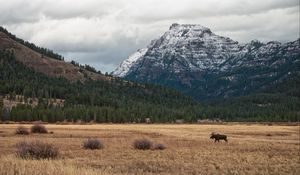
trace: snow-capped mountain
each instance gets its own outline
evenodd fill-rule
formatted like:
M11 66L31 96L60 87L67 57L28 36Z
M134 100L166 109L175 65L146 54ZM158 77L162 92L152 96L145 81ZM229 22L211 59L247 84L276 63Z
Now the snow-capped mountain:
M128 57L128 59L124 60L120 66L113 72L113 75L118 77L122 77L126 76L126 75L129 71L131 67L137 60L143 56L144 56L148 49L146 48L142 49L141 49L136 52Z
M291 75L299 74L300 53L299 44L299 39L293 42L282 44L279 42L273 41L266 43L262 43L256 40L246 44L240 44L232 39L214 34L210 29L199 25L186 25L172 24L169 30L162 35L159 39L154 40L145 48L139 50L124 61L121 64L112 74L112 75L140 82L154 83L175 88L187 94L195 97L199 99L219 97L225 97L246 94L255 91L265 89L270 85L275 83Z

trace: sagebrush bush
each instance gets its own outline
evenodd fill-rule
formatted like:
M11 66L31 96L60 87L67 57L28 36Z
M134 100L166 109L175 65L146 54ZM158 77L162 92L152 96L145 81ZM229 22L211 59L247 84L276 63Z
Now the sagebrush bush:
M156 144L154 147L154 149L158 150L162 150L166 149L166 146L164 144L158 143L160 144Z
M58 148L57 148L50 144L37 141L32 142L28 142L22 141L23 142L19 142L16 146L17 148L16 155L21 158L26 159L54 159L58 157L59 153Z
M49 133L48 132L45 126L39 123L35 123L31 128L31 132L34 133L43 133L41 134L45 133Z
M84 149L93 149L91 150L96 149L100 149L104 148L104 146L100 140L98 139L90 139L92 138L89 139L85 141L84 141L83 145Z
M22 126L20 126L16 129L15 134L24 135L29 135L29 133L28 129Z
M152 145L153 145L151 141L147 139L138 139L136 140L135 140L133 145L135 149L137 149L146 150L151 149Z

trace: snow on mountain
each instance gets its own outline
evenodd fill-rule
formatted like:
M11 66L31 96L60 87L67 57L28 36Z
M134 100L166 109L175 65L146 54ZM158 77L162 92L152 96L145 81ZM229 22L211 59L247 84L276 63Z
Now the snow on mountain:
M298 67L292 64L299 64L299 39L293 42L283 44L279 42L273 41L267 43L263 43L256 40L246 44L241 44L227 37L217 35L208 28L200 25L180 24L175 23L170 26L169 30L164 33L161 37L153 41L144 49L139 50L123 62L112 74L112 75L140 82L154 83L171 87L178 89L189 95L195 95L200 97L207 96L227 96L239 94L245 94L256 88L265 86L263 81L271 82L275 82L286 74L286 70L292 70L300 71ZM264 77L274 77L271 81Z
M172 56L173 57L181 57L182 61L192 70L212 68L216 65L221 64L225 62L227 57L232 53L239 51L240 47L237 42L227 38L216 35L209 30L211 29L198 25L186 25L173 24L170 28L161 38L152 41L150 45L147 46L147 49L142 49L130 56L112 73L115 76L123 77L126 76L132 67L137 61L139 58L143 58L148 50L150 55L156 52L158 54L153 58L148 59L155 59L155 64L164 66L164 59L166 55L170 60Z
M112 73L113 76L122 77L126 76L128 72L132 66L136 61L144 56L148 49L146 48L142 48L144 49L139 49L138 51L131 55L118 66L116 70Z

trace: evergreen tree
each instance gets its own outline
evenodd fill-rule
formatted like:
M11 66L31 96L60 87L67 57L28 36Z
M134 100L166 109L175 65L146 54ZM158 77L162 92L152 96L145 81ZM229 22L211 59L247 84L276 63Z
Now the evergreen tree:
M3 102L3 98L4 97L0 96L0 121L3 120L3 110L4 112L3 105L4 107Z

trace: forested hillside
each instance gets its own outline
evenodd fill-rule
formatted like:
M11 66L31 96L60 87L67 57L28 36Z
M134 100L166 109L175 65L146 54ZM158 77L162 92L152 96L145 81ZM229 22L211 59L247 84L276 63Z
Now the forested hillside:
M35 108L23 105L12 109L10 119L17 121L30 120L42 120L52 122L66 120L75 120L79 119L84 121L95 120L101 122L135 122L142 121L149 116L154 121L169 121L178 118L185 118L189 120L197 115L190 108L194 109L197 103L175 91L161 87L149 85L141 85L134 83L124 81L120 79L114 79L109 82L105 80L101 81L88 81L84 83L80 82L72 83L63 78L55 78L46 76L31 69L16 61L13 52L9 51L1 51L0 56L1 60L0 65L0 90L1 94L19 94L24 95L25 99L31 97L35 97L39 99L39 105ZM65 103L64 108L53 107L49 104L46 104L49 98L54 98L65 99Z
M177 119L182 119L186 122L197 122L198 119L220 119L226 121L299 121L300 111L300 94L299 90L300 84L299 74L291 74L288 78L272 87L249 95L221 100L198 102L189 97L184 96L177 91L165 87L148 84L141 84L128 81L121 79L103 75L92 67L88 65L80 65L76 62L68 63L63 61L62 56L52 52L43 52L48 49L41 48L16 37L5 30L0 30L0 120L25 121L31 121L40 120L48 122L67 121L79 121L112 122L116 123L131 122L145 122L145 118L150 118L152 122L173 122ZM53 99L60 102L63 105L57 105L53 103ZM16 105L11 105L3 104L4 100L14 104Z

